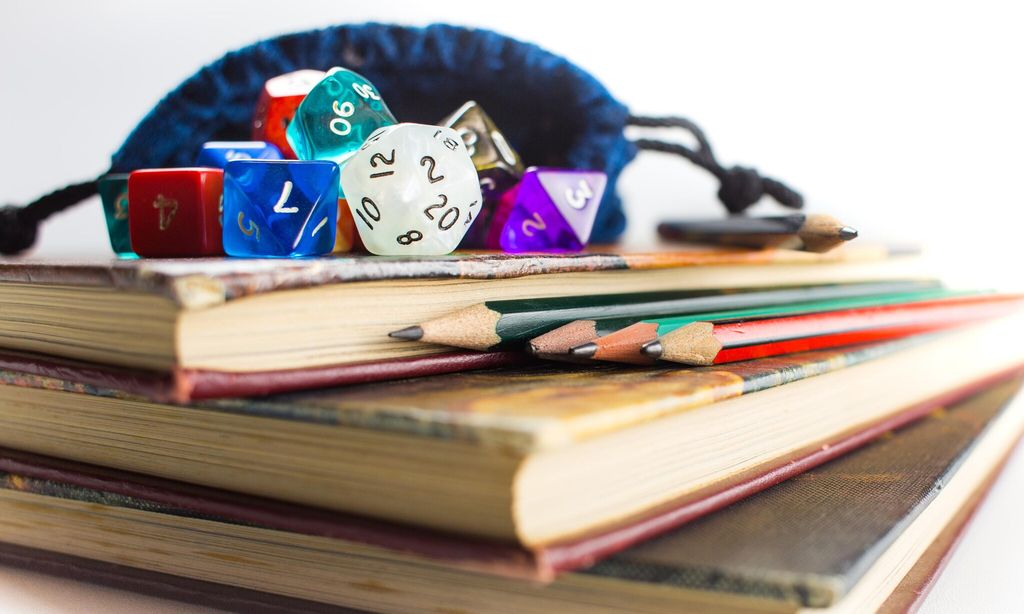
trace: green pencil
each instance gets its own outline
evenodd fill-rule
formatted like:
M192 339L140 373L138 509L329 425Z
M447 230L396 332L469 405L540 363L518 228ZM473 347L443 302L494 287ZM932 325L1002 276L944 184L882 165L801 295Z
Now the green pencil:
M637 364L648 364L653 361L642 353L642 347L662 336L695 322L725 323L863 308L938 300L980 294L976 292L952 291L939 288L914 292L899 292L857 297L848 297L747 309L730 310L641 320L617 319L600 322L598 329L606 334L568 350L571 357Z
M490 301L472 306L441 317L390 333L393 338L420 341L477 350L489 350L522 348L529 340L570 322L586 319L631 318L635 321L645 318L778 305L828 299L937 289L940 285L934 281L909 280L813 286L794 286L771 288L744 288L725 291L685 291Z

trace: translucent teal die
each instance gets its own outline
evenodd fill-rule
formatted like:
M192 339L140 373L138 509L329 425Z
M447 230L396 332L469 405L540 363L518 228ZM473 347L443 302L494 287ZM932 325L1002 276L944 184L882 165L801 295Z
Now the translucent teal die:
M342 165L355 154L368 136L379 128L395 124L396 120L373 85L357 73L337 67L328 71L326 77L315 86L300 104L292 121L287 128L286 138L300 160L330 160Z
M98 189L104 210L110 243L114 252L121 256L134 256L130 240L128 216L129 201L128 196L128 174L110 174L101 178L98 183Z

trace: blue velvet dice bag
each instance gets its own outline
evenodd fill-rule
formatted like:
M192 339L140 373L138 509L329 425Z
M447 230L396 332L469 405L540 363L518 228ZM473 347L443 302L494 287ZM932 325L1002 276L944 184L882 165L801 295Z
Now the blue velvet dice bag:
M478 101L529 165L603 169L612 185L637 148L623 133L629 113L595 78L563 58L493 32L441 25L416 28L368 24L338 26L269 39L230 53L195 74L166 96L142 121L112 158L116 173L142 168L190 165L203 142L214 140L243 140L249 137L252 113L265 81L282 73L308 68L325 69L337 65L356 71L373 82L399 121L435 124L470 99ZM626 225L619 196L610 188L603 199L593 233L594 242L616 239Z
M266 79L299 69L341 66L356 71L374 83L399 121L434 124L470 99L480 103L528 165L604 170L609 181L590 240L607 243L619 237L627 221L615 186L621 172L641 149L677 154L714 174L722 184L718 196L729 211L737 214L767 193L786 206L799 207L803 203L799 194L749 168L720 166L700 128L682 117L636 117L595 78L561 56L490 31L437 24L422 28L377 24L343 25L286 35L260 42L229 53L202 69L169 93L148 113L113 156L111 172L125 172L142 168L189 166L206 140L248 140L253 110ZM49 215L96 193L96 180L66 186L24 207L7 206L0 210L0 251L13 254L32 245L38 224ZM659 129L683 129L697 141L697 147L650 139L629 140L624 132L627 125Z

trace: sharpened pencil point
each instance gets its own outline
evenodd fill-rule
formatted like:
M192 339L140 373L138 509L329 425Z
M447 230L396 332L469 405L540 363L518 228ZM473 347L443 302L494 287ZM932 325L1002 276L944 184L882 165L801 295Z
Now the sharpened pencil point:
M411 326L396 331L390 332L389 337L398 339L415 341L420 340L423 336L423 329L419 326Z
M582 358L590 358L594 356L598 349L597 344L591 342L570 349L569 354L575 357Z
M839 238L845 241L849 241L858 237L858 230L848 226L843 226L838 232Z
M642 354L650 358L656 359L660 358L663 352L663 347L660 341L652 341L642 346L641 351Z

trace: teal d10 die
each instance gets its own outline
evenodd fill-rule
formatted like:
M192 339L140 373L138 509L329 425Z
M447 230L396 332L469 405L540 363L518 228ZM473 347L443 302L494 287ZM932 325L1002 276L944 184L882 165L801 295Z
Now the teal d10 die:
M250 257L298 257L330 254L334 246L338 212L339 166L331 161L285 161L239 160L230 162L225 166L223 205L223 245L227 255Z
M101 198L111 246L114 252L121 256L134 256L130 240L128 214L129 207L128 190L128 174L110 174L101 178L98 183L98 190Z
M330 70L325 77L307 95L299 106L286 132L287 140L300 160L332 160L342 166L357 151L369 135L379 128L395 124L396 120L374 86L368 80L354 72L337 67Z

